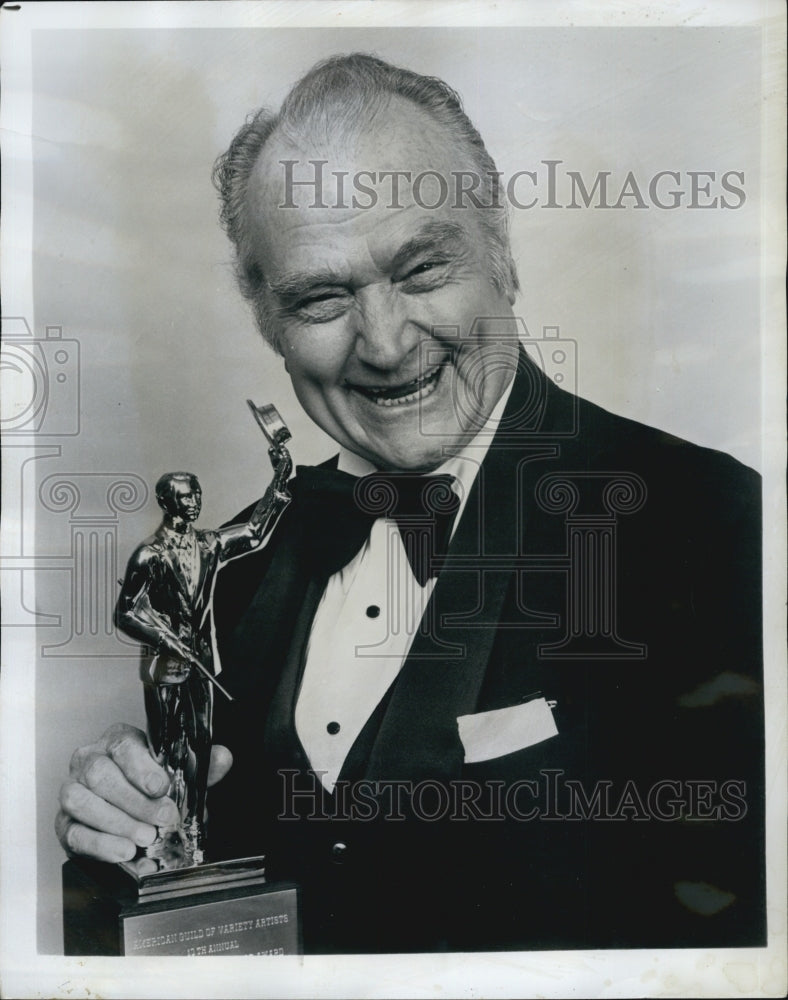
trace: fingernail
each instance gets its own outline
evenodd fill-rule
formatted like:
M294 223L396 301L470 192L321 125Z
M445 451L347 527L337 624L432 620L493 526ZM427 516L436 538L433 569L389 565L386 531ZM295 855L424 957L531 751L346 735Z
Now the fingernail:
M138 827L134 842L141 847L148 847L153 843L157 835L156 829L146 824Z
M156 822L158 826L166 825L177 822L178 816L177 808L169 799L156 811Z
M128 846L118 852L120 853L119 861L127 862L132 861L136 854L137 850L136 845L132 842L127 842Z
M153 795L158 795L162 794L166 791L167 785L166 779L163 775L153 772L145 780L145 786L148 792Z

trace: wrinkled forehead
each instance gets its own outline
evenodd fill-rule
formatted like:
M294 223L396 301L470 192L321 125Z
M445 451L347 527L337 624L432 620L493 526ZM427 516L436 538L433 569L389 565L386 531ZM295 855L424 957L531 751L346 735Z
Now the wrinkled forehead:
M405 238L425 222L452 220L467 229L475 229L474 213L454 206L451 183L456 172L469 169L469 154L447 130L421 109L397 97L378 108L370 120L360 123L355 130L344 129L335 139L324 126L295 135L291 128L275 132L264 148L252 172L247 191L248 231L256 251L265 257L265 269L269 272L294 263L288 259L327 242L335 249L340 243L350 254L355 245L374 250L375 243L388 245Z
M420 108L401 98L394 97L375 108L374 114L358 121L352 129L347 123L333 135L326 116L315 123L307 123L298 131L285 123L276 130L265 145L252 171L248 188L248 207L254 219L274 211L289 213L313 211L325 206L338 213L386 208L392 210L414 204L432 205L438 202L442 177L446 182L455 172L469 168L469 151L442 125Z

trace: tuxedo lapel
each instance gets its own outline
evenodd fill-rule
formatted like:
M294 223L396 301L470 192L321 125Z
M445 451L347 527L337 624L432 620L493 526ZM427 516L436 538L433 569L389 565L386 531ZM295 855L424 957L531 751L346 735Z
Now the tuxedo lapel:
M527 519L526 498L533 498L533 464L528 458L554 458L558 453L557 444L549 442L555 428L566 422L564 394L557 394L521 351L519 370L501 424L478 474L418 634L398 678L371 754L367 775L368 779L449 779L460 775L464 757L456 721L458 716L474 712L514 570L511 558L522 552L522 528ZM497 566L486 557L501 556Z
M313 619L327 583L326 578L312 578L307 585L289 642L286 660L272 702L265 729L264 741L267 753L280 760L283 766L292 766L293 761L292 744L295 734L295 709L304 663L304 657Z
M273 555L265 550L247 555L223 567L218 576L213 605L223 669L226 673L227 683L237 700L252 699L257 714L263 709L281 675L287 657L295 621L303 603L309 579L299 533L290 516L279 528L281 532Z

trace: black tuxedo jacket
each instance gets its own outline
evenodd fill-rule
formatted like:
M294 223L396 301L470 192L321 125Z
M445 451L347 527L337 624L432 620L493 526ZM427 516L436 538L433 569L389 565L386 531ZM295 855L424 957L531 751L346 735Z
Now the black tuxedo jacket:
M269 875L301 883L306 952L345 952L756 945L765 943L764 889L760 487L757 475L729 457L616 416L558 389L521 354L515 386L462 516L420 632L397 679L357 741L340 776L341 795L323 795L294 732L293 716L310 624L326 580L313 561L315 518L306 516L296 476L293 501L267 549L230 564L218 576L214 608L222 664L236 703L217 707L215 741L228 745L236 758L232 771L209 795L211 853L221 856L267 853ZM539 697L550 702L558 734L502 754L466 762L457 717L519 706Z

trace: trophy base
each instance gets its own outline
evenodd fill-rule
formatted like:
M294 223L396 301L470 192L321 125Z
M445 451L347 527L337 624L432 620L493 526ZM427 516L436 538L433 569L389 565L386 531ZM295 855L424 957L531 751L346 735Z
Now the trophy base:
M263 857L257 857L184 868L138 877L125 867L77 858L63 864L64 955L120 955L133 956L164 955L291 955L302 954L297 886L290 883L265 883Z

